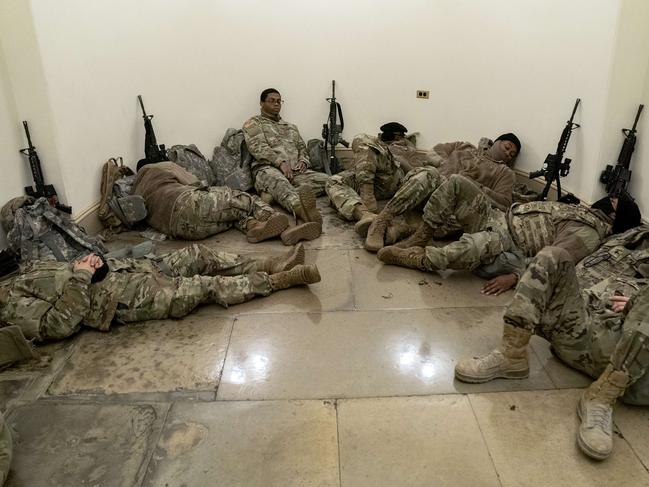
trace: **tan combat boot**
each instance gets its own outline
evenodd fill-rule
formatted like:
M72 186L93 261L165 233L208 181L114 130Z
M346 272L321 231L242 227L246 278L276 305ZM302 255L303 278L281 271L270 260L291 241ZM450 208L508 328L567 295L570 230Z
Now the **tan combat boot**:
M371 252L376 252L384 247L384 240L387 229L394 216L389 212L384 209L374 219L368 229L364 247L367 250Z
M316 205L316 196L312 189L308 186L300 186L297 190L302 210L297 210L295 214L305 222L315 222L322 226L322 217Z
M407 249L403 249L393 246L383 247L378 253L377 256L379 260L386 264L395 265L426 271L432 271L427 258L423 247L412 247Z
M247 227L246 238L249 243L257 243L280 235L289 225L289 220L287 215L280 213L275 213L265 221L261 221L253 219L249 220Z
M412 226L405 223L393 222L388 227L386 231L384 241L386 246L393 245L407 238L415 232L416 228Z
M260 272L264 272L271 274L287 271L298 265L303 265L305 261L305 250L303 244L298 244L287 252L278 256L264 258L256 260L256 270Z
M374 184L370 183L365 183L360 186L359 190L361 199L363 203L369 211L376 211L378 207L374 192Z
M617 398L623 395L629 383L628 373L614 369L612 365L608 365L606 369L594 383L582 394L578 406L578 414L581 421L577 438L578 447L589 457L598 460L604 460L611 454L613 446L613 407Z
M298 265L290 270L270 275L269 277L272 290L276 291L299 285L311 284L320 282L321 278L317 266L313 265Z
M281 235L281 240L284 245L291 246L303 240L313 240L317 238L321 235L321 225L315 222L309 222L297 225L287 228Z
M422 222L415 232L403 241L397 243L396 246L400 248L421 247L427 246L433 237L434 232L433 228L424 222Z
M530 331L504 323L502 343L501 347L484 356L461 360L455 366L455 377L461 381L471 383L483 383L497 378L516 379L521 379L529 377L529 370L527 346L532 335Z
M352 216L352 218L357 222L354 227L355 232L362 237L366 237L368 229L370 225L376 216L376 214L368 210L366 206L362 203L360 203L356 205L355 204Z

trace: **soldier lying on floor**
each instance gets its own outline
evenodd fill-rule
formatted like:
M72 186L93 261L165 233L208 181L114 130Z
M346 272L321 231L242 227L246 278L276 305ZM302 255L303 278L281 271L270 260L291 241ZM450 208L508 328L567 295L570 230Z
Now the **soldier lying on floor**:
M248 242L255 243L281 235L284 245L293 245L302 239L311 239L314 231L307 223L289 228L289 220L287 215L280 213L254 195L224 186L204 187L197 178L179 165L169 161L144 165L139 169L134 186L134 194L140 195L145 199L148 212L147 221L152 227L159 231L179 239L192 240L199 240L227 230L233 226L245 233ZM314 201L306 195L306 205L315 205ZM314 224L319 235L319 225Z
M460 142L437 144L432 151L432 162L424 167L416 168L406 175L402 185L375 219L371 217L360 221L355 228L361 236L366 236L365 248L369 251L376 252L384 246L384 235L395 216L400 215L411 209L422 207L438 187L451 175L459 174L474 182L487 197L491 205L505 211L512 203L512 196L515 174L511 168L520 152L521 144L518 138L512 133L501 134L493 143L488 139L482 138L478 148L467 142ZM456 223L450 220L444 228L438 227L438 232L443 235L457 229Z
M412 237L400 244L383 248L378 252L378 258L385 263L431 271L451 269L464 269L473 270L492 263L505 252L518 252L527 257L532 257L542 248L549 245L565 248L575 263L592 253L610 233L621 233L642 223L640 212L634 201L626 194L617 199L606 197L597 202L591 207L556 202L542 201L513 204L506 213L492 206L487 196L478 186L464 176L452 175L446 182L442 183L430 198L424 209L423 222ZM442 247L428 245L436 228L444 226L452 217L456 220L464 232L460 239ZM526 264L525 259L519 259L508 272L520 275ZM411 246L414 240L418 246Z
M583 452L594 459L603 460L610 455L613 445L613 407L618 397L632 404L649 406L649 307L649 225L643 225L610 239L594 253L575 266L572 258L566 250L558 247L544 247L533 259L522 275L510 304L505 311L502 345L487 355L459 361L455 369L455 377L464 382L479 383L498 378L523 379L529 376L528 346L531 335L537 334L549 341L555 355L566 364L587 374L597 380L581 395L577 411L581 420L577 440Z
M377 199L390 199L403 183L405 175L415 167L434 162L432 151L417 150L414 143L406 136L407 128L397 122L389 122L380 127L381 132L378 137L362 134L355 137L352 143L354 164L352 168L330 177L325 188L331 202L341 216L350 221L359 221L373 217L377 207Z
M93 253L72 263L35 261L28 264L17 277L0 282L0 323L20 326L25 337L39 341L62 339L75 333L84 325L101 330L108 330L112 322L125 323L147 320L183 317L201 304L214 303L227 307L294 286L319 282L320 276L316 265L304 265L304 249L300 244L282 256L257 259L215 250L203 245L195 244L155 259L103 259Z

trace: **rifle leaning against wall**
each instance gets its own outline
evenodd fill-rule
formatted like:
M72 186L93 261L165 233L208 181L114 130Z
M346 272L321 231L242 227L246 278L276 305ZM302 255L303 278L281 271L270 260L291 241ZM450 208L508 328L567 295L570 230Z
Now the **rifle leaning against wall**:
M151 120L154 116L146 113L141 95L137 96L142 111L145 131L145 141L144 146L145 158L138 162L138 170L142 162L151 163L155 163L169 160L168 159L166 150L164 144L158 145L155 133Z
M335 92L335 80L332 80L332 97L326 99L329 104L329 114L327 123L323 124L322 137L324 140L324 158L323 163L326 173L330 176L341 171L341 166L335 154L335 149L336 145L340 144L347 148L349 147L349 143L342 138L342 132L344 128L344 122L341 105L336 101ZM340 119L340 124L336 123L338 118Z
M577 98L570 118L567 122L562 132L555 154L548 154L541 169L530 173L528 178L533 179L543 176L546 180L546 184L538 199L542 201L546 200L548 193L553 182L556 182L557 188L557 200L562 198L560 178L568 175L570 170L571 159L568 158L564 159L564 155L568 145L572 131L581 126L573 122L576 111L581 100ZM572 200L576 200L575 195L568 194L561 201Z
M71 207L60 203L58 197L56 190L52 184L45 184L40 160L35 147L32 143L27 121L22 121L28 143L28 147L20 150L22 154L27 156L29 162L32 175L34 182L34 187L28 186L24 188L27 195L36 198L45 197L52 206L71 215Z
M612 196L617 196L626 191L631 178L630 161L636 145L636 129L638 121L644 106L640 104L633 125L631 129L622 129L625 138L615 166L608 164L600 176L600 182L604 184L608 194Z

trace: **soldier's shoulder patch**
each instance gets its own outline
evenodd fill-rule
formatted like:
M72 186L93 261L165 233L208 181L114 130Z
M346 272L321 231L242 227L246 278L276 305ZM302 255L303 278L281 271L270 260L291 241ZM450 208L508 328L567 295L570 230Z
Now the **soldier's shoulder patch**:
M246 129L251 128L257 125L257 121L256 117L253 117L249 119L244 123L243 128Z

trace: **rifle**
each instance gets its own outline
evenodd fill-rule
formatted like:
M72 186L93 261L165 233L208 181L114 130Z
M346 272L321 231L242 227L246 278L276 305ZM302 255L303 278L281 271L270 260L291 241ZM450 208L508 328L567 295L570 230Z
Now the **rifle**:
M326 99L329 104L329 115L327 121L323 126L322 131L322 137L324 140L324 158L323 163L326 173L330 176L337 173L341 170L340 164L335 155L335 148L338 143L347 148L349 147L349 142L345 141L341 136L344 126L344 121L341 106L336 100L335 93L335 80L332 80L332 97ZM340 118L340 124L337 124L337 118ZM327 147L329 144L330 150Z
M25 131L28 143L28 148L20 149L20 153L28 157L35 188L31 186L27 186L24 188L27 195L34 198L44 197L49 201L50 205L61 211L71 214L72 210L70 206L64 205L59 202L57 192L52 184L45 184L40 160L35 147L32 143L27 121L22 122Z
M563 157L568 145L572 131L581 126L573 122L574 117L580 101L577 97L571 116L562 132L555 154L548 154L541 169L530 173L528 178L533 179L542 176L546 179L546 184L538 200L543 201L547 198L552 182L556 180L557 188L557 198L561 200L561 187L560 178L568 175L570 169L571 159ZM565 198L576 198L569 193Z
M600 175L600 182L604 184L608 194L612 196L618 196L625 191L630 181L632 171L629 170L630 162L636 143L636 129L638 121L644 106L640 104L633 125L631 129L622 129L625 138L615 166L611 165L607 165L605 170Z
M168 160L165 145L158 145L156 137L151 120L153 116L146 113L141 95L137 96L143 114L145 133L145 141L144 145L145 159L147 162L154 163L160 162Z

